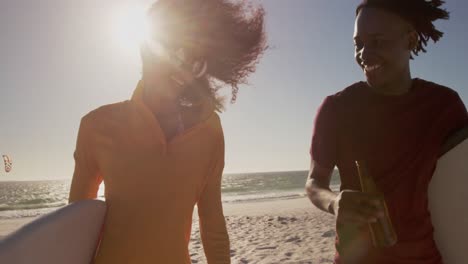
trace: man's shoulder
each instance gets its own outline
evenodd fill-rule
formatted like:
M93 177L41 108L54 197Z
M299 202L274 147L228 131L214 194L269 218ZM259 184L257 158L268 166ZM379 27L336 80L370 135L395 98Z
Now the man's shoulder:
M341 101L341 102L349 100L354 101L356 97L360 97L359 96L362 91L365 84L364 82L360 81L361 82L356 82L335 93L328 96L327 96L326 100L328 101L332 101L337 102Z
M419 82L419 87L421 87L426 94L427 92L430 96L434 96L437 97L441 99L445 97L446 98L458 98L458 94L455 90L451 88L437 83L422 79L416 78L415 80Z

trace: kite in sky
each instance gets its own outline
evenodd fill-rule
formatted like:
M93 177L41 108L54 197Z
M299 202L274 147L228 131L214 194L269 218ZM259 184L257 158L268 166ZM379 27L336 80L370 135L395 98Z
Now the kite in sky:
M7 155L2 155L4 163L5 168L4 168L6 173L10 172L12 168L12 162L11 158Z

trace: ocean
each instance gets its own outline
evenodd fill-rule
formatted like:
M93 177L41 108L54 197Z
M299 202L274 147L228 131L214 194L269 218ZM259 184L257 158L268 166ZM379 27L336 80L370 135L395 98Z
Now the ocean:
M237 203L266 200L283 199L290 199L306 196L304 187L308 171L287 171L285 172L238 173L232 174L224 174L222 184L222 197L223 203ZM53 181L29 181L7 182L0 182L0 220L27 217L38 216L49 212L67 204L68 194L71 182L71 180L57 180ZM340 182L338 172L335 170L331 183L332 190L338 190ZM98 194L98 199L104 199L104 185L101 185Z

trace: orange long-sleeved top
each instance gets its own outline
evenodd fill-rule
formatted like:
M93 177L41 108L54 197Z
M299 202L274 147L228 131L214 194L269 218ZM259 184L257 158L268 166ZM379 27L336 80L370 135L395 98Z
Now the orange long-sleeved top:
M209 118L167 141L156 118L142 101L142 85L138 85L131 100L101 107L84 116L81 121L75 153L75 168L69 198L70 202L79 200L96 198L99 185L103 180L105 185L105 197L108 208L101 242L94 263L130 264L158 263L167 264L191 263L188 250L194 207L197 203L201 236L208 263L230 263L229 241L221 201L221 178L224 165L224 141L222 129L218 115L211 108Z

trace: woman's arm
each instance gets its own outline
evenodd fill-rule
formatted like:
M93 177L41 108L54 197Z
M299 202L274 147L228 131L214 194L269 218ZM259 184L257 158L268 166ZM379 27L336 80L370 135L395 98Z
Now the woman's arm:
M96 199L99 186L102 181L102 178L100 174L95 160L92 151L89 147L89 119L86 115L81 121L77 140L76 149L74 153L75 167L69 197L69 203L71 203L79 200L92 199Z
M225 264L230 263L230 247L229 238L224 217L221 199L221 184L222 174L224 167L224 139L215 153L215 159L216 161L211 175L209 175L204 189L198 202L198 210L201 236L207 260L211 264Z

